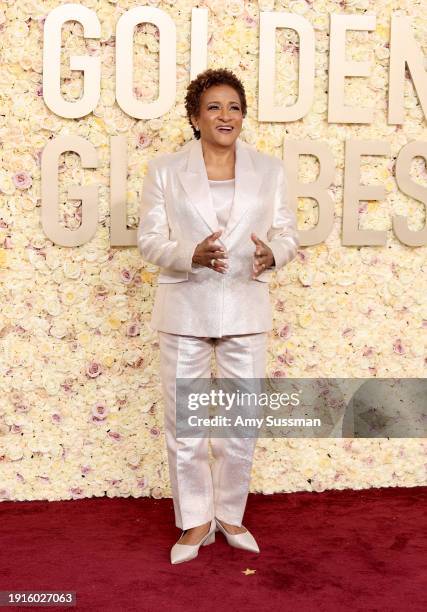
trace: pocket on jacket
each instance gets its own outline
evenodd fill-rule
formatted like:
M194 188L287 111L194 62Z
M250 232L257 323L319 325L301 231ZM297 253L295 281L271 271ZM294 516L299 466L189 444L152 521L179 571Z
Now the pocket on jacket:
M265 270L253 280L261 282L269 283L271 280L272 272L268 270Z
M188 272L168 271L170 272L163 272L159 273L158 280L158 284L167 283L175 283L189 280L188 279Z

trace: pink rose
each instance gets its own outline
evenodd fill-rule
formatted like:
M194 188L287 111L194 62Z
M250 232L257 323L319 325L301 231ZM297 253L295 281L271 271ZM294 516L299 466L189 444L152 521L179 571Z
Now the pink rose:
M104 404L100 403L96 403L92 409L93 421L104 421L108 414L108 409Z
M73 498L83 498L84 496L84 492L82 488L80 487L72 487L71 489L70 487L70 492Z
M137 142L137 147L140 149L144 149L148 147L151 143L151 139L148 135L143 133L139 133L138 135Z
M246 24L250 27L255 28L257 25L258 21L252 17L249 13L245 12L243 18Z
M120 441L122 439L122 435L120 433L116 432L110 432L112 431L108 432L108 435L112 438L117 441Z
M16 187L20 189L26 189L32 186L32 181L31 177L28 172L24 171L21 171L16 173L13 176L13 182L15 186Z
M393 344L393 351L398 354L405 354L406 351L405 350L401 342L401 340L399 337Z
M132 282L132 275L130 271L126 269L125 269L121 271L120 276L123 283L128 284Z
M276 378L287 377L286 373L282 370L278 369L277 370L273 370L272 374L271 372L271 377L274 378Z
M279 336L283 339L288 339L292 334L290 325L286 324L279 332Z
M86 375L91 378L95 378L102 374L102 369L100 364L96 362L91 362L86 369Z
M138 336L140 332L140 327L139 323L133 323L128 326L126 333L127 336L132 337Z

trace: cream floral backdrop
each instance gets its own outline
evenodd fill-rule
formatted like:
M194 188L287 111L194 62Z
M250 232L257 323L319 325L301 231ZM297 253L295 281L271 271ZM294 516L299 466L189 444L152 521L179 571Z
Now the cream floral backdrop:
M0 367L0 499L61 499L91 496L170 496L164 436L157 339L148 326L158 270L143 261L136 247L109 247L109 193L110 135L125 134L128 139L128 226L138 227L138 204L148 160L160 152L173 151L193 136L185 115L184 98L189 75L191 9L198 4L186 0L157 2L89 0L80 3L95 11L102 25L102 40L83 40L81 24L66 22L62 34L62 95L70 101L82 95L82 76L68 68L69 55L99 54L102 59L102 95L95 112L79 120L62 119L49 111L42 99L43 20L59 1L12 0L0 4L0 134L1 150L0 193L1 354ZM324 244L300 249L295 260L277 274L270 287L276 325L270 335L268 375L280 377L425 377L427 316L426 247L410 248L397 241L391 230L391 211L410 215L412 229L420 229L424 222L423 206L397 191L392 158L367 157L361 173L364 181L385 183L388 201L360 207L361 227L388 230L387 247L342 247L341 238L343 153L345 138L378 138L390 141L394 156L410 139L427 140L425 121L411 82L406 81L404 126L388 126L386 116L390 18L392 9L413 16L415 36L427 53L427 22L422 1L322 1L268 2L208 0L197 5L210 8L209 67L232 67L246 86L249 110L241 137L261 150L281 158L285 139L314 138L329 142L338 167L333 188L336 218L334 230ZM259 439L250 491L267 492L420 485L426 483L426 442L422 439ZM143 3L159 7L172 16L177 28L177 104L163 117L146 121L129 118L115 102L115 26L123 11ZM316 31L316 101L305 119L287 124L257 122L258 31L260 10L291 10L309 19ZM65 226L76 229L81 219L80 202L66 200L67 185L99 183L99 228L92 241L76 249L54 245L43 233L40 220L40 157L47 140L63 134L79 134L96 146L101 161L98 170L82 170L76 153L63 154L59 172L61 189L60 214ZM376 111L373 125L343 125L326 123L329 12L377 15L376 33L349 32L348 48L354 59L373 57L372 77L365 79L348 79L347 91L355 105L369 103ZM144 102L157 98L157 39L155 26L146 23L135 30L135 94ZM277 103L291 104L295 96L296 34L280 29L277 41ZM311 228L317 217L312 201L299 199L298 229ZM302 157L301 179L312 180L317 170L312 158ZM427 173L419 157L410 172L424 186Z

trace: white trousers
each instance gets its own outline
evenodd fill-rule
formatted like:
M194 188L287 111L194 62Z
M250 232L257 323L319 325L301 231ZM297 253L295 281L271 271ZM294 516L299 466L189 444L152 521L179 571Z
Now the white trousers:
M214 516L230 524L241 526L248 495L256 438L216 438L212 437L176 438L176 378L211 378L212 347L214 351L218 378L265 378L267 332L228 336L216 338L179 335L158 331L160 354L160 370L165 410L164 415L165 433L176 526L184 530L209 522ZM208 450L209 439L211 444L213 463L209 464Z

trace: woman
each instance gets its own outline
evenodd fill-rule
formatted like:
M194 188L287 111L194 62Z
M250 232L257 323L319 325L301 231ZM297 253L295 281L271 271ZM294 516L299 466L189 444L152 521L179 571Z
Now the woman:
M220 378L264 378L266 365L266 344L268 331L272 329L272 316L268 285L272 271L280 268L294 259L299 244L295 215L287 204L285 174L282 161L277 158L260 152L239 138L247 108L243 85L233 73L226 69L210 69L198 75L189 85L186 97L186 111L196 137L174 153L161 155L149 162L143 187L138 235L138 247L144 259L160 267L151 325L159 334L160 366L165 408L165 432L176 526L184 531L171 551L171 563L187 561L197 556L199 547L213 542L218 529L232 546L259 552L255 539L242 523L249 487L255 438L210 438L214 464L208 463L208 438L176 438L176 378L211 378L210 366L212 347L215 352L217 373Z

